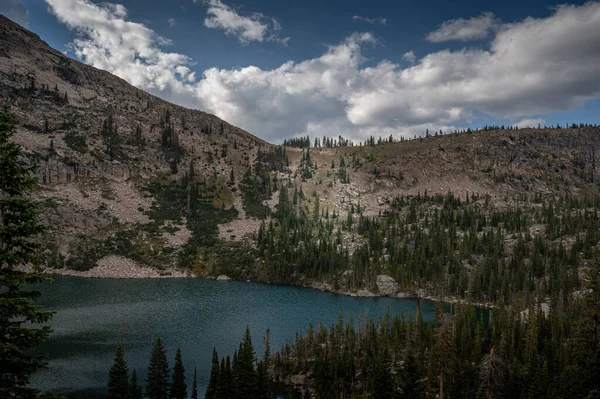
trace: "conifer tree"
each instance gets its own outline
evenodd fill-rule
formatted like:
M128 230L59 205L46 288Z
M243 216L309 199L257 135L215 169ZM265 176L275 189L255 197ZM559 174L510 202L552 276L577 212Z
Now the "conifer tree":
M212 399L216 398L216 392L218 384L219 374L219 360L216 348L213 348L212 363L209 381L205 394L204 399Z
M374 366L372 371L374 380L373 385L374 399L390 399L394 397L394 389L392 377L390 370L390 363L387 352L385 353L381 353L377 355L374 362Z
M450 375L456 363L456 352L454 336L454 331L452 326L452 322L447 315L444 314L441 303L436 304L436 317L435 321L436 327L436 339L432 355L432 371L436 377L431 378L432 382L437 379L440 399L445 399L450 380Z
M218 399L230 399L234 397L233 382L233 375L231 365L231 361L229 355L225 358L221 359L220 369L219 373L219 377L217 382L216 397Z
M35 186L36 181L33 176L34 168L25 162L21 146L9 140L13 134L14 124L7 106L0 108L0 310L0 398L26 398L35 397L39 391L28 387L31 375L46 365L42 357L31 355L31 350L43 341L47 340L51 331L49 326L38 326L52 319L53 312L42 311L40 306L33 303L42 293L38 290L24 289L24 285L44 283L50 281L37 274L15 270L21 265L39 263L38 246L33 238L45 229L37 222L38 206L26 197Z
M255 352L252 344L250 331L247 326L244 337L242 341L238 355L236 367L236 379L238 392L246 398L251 398L256 397L258 389L258 377L254 367L255 357Z
M271 352L270 334L270 330L267 329L264 339L265 350L262 359L260 363L259 372L259 396L262 398L271 398L271 388L269 380L269 375Z
M148 369L147 382L145 394L149 399L167 399L169 391L169 368L166 354L166 350L160 338L157 338L152 351L149 367Z
M119 343L115 354L114 363L109 372L108 390L107 399L129 399L130 392L129 375L128 367L124 357L124 351L123 346Z
M131 374L131 377L129 387L129 395L130 399L143 399L143 394L142 389L138 382L136 369L134 368Z
M170 389L170 399L187 399L187 386L185 382L185 372L182 360L180 347L176 352L174 368L173 369L172 381Z
M197 377L197 371L195 367L194 369L194 373L192 385L191 395L191 399L198 399Z

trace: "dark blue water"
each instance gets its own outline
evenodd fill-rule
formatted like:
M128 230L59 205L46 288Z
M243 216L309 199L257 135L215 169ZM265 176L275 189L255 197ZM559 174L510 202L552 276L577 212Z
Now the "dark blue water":
M43 287L42 306L58 311L51 323L54 330L50 340L41 346L41 352L47 355L50 362L49 368L36 374L33 381L34 385L44 390L65 394L70 398L93 398L104 394L117 343L123 344L130 369L136 367L140 381L144 382L152 344L159 335L166 344L171 366L177 346L181 346L189 387L194 367L198 369L199 389L202 394L207 384L213 347L221 354L232 354L238 346L246 327L250 327L257 354L261 356L264 349L262 341L266 329L270 328L275 350L298 332L305 332L311 323L316 327L321 320L325 326L337 323L341 310L347 319L367 315L372 318L383 316L389 308L392 315L416 312L416 301L386 298L355 298L325 293L309 289L242 282L193 279L90 279L56 276L52 285ZM425 320L433 318L434 304L424 301L422 311Z

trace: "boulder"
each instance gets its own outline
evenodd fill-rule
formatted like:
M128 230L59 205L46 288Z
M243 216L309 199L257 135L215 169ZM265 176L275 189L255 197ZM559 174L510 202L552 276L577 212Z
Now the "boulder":
M398 293L399 289L399 285L394 278L388 275L378 275L377 277L376 284L380 295L385 296L394 296Z
M225 281L232 280L226 275L220 275L215 279L218 281Z

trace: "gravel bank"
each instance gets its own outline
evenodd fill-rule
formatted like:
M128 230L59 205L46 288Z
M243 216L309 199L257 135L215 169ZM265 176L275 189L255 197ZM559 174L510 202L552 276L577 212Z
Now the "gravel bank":
M65 275L92 278L177 278L192 277L180 271L172 270L159 271L153 268L145 267L130 259L115 255L110 255L103 258L98 261L98 266L87 271L78 271L67 269L48 269L44 273L59 275Z

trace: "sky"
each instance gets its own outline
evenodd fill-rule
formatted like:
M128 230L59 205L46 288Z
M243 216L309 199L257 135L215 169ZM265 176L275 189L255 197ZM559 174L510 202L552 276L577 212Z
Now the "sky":
M541 0L465 1L425 0L410 2L403 0L309 0L303 1L255 0L123 0L116 2L89 0L0 0L0 12L36 33L51 46L80 61L111 72L138 87L177 104L209 112L264 139L276 143L293 136L342 136L360 141L372 136L411 137L433 131L480 127L487 124L528 126L600 122L600 2L555 3Z

